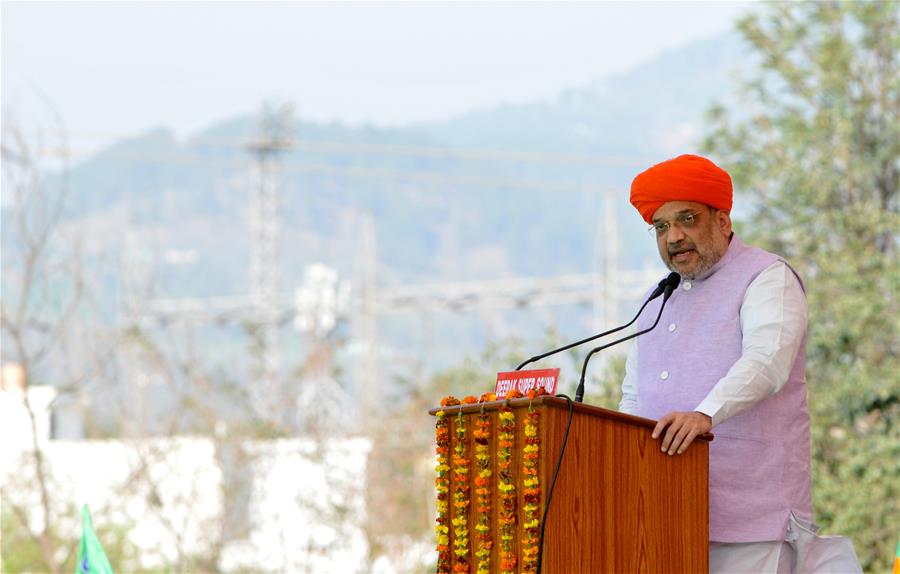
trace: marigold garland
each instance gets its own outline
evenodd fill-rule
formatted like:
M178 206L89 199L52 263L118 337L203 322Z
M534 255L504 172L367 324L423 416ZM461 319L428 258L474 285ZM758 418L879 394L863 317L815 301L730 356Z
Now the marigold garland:
M437 570L438 574L449 574L451 570L451 555L449 546L448 501L450 485L449 474L449 447L450 443L449 424L443 410L438 410L437 414L436 431L436 448L437 458L435 486L437 493L437 514L435 531L436 531L438 557Z
M471 462L467 455L466 441L467 433L466 423L461 410L459 410L456 421L456 441L453 458L453 471L452 475L454 516L452 520L454 540L454 557L453 572L469 572L469 545L468 510L470 503L469 471Z
M512 471L512 452L515 442L515 414L507 407L502 407L499 412L498 455L497 467L498 471L499 511L498 521L500 525L500 572L507 574L515 572L517 564L517 557L513 550L513 544L516 528L516 489L514 477Z
M521 398L524 396L521 391L518 390L518 388L514 388L506 392L505 398L508 399L512 399Z
M477 518L476 533L477 549L475 553L477 559L476 570L477 574L485 574L490 572L490 566L492 543L492 537L490 532L491 512L491 484L492 472L490 463L489 446L491 435L491 416L481 412L476 419L476 429L474 433L477 475L475 479L475 495Z
M525 572L537 572L537 559L539 550L540 496L541 492L538 472L540 443L539 429L540 413L529 406L528 412L525 418L524 434L525 434L522 462L523 484L523 502L524 534L522 542L523 568Z
M492 486L495 482L498 493L500 536L499 567L502 574L515 574L520 560L524 572L536 572L539 547L541 489L539 479L540 441L540 413L529 406L524 421L524 440L521 469L523 480L521 494L517 492L512 459L516 441L516 415L508 406L500 407L498 414L497 453L497 481L493 476L490 453L492 430L491 416L482 412L474 418L474 428L471 434L474 441L475 471L475 544L476 574L490 573L493 544L490 528L492 516ZM443 409L437 413L436 433L437 447L437 515L436 524L438 559L437 573L470 572L469 522L471 461L468 457L467 426L461 410L457 413L455 442L450 471L450 426ZM461 401L450 395L441 400L442 407L489 402L497 399L495 393L484 393L478 398L469 395ZM520 558L513 550L518 522L518 494L522 497L522 516L524 533ZM504 398L511 399L526 397L532 399L548 393L542 388L530 390L524 395L517 389L510 390ZM453 490L452 520L450 513L450 486ZM449 539L452 526L453 548L451 552Z

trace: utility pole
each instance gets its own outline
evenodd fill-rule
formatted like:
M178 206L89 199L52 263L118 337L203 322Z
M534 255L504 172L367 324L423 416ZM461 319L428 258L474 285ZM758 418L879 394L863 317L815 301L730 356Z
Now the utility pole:
M353 339L362 344L359 350L360 358L356 363L354 388L358 395L360 412L367 413L374 406L378 385L378 342L377 315L380 310L376 281L377 259L377 246L374 222L370 213L365 213L360 216L360 234L356 257L354 284L358 290L356 308L352 318Z
M280 154L292 146L294 124L292 106L284 105L276 109L267 106L263 111L258 138L246 146L255 159L257 187L252 207L251 224L254 233L251 272L251 300L255 317L255 342L258 359L255 368L256 379L251 394L256 412L262 419L275 423L280 422L278 409L280 393L278 378L279 357L277 345L278 313L278 269L279 209L278 198Z
M608 192L603 195L602 225L597 231L595 238L594 253L594 260L595 294L593 302L594 310L594 329L598 331L619 323L619 310L622 300L621 294L617 292L617 288L621 281L620 243L618 225L612 193Z
M621 253L619 246L619 220L616 216L616 207L612 193L608 192L603 195L603 234L605 239L603 243L604 248L603 261L603 277L607 286L615 284L618 279L616 276L620 271L622 267L620 259ZM607 325L619 325L619 310L622 305L618 293L610 293L607 287L602 303L603 307L603 318Z

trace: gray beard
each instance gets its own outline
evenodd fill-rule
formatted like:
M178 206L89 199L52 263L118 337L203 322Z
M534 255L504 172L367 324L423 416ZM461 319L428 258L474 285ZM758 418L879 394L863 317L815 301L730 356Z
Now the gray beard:
M694 280L705 275L724 255L725 251L721 253L701 254L698 251L699 261L696 269L689 273L682 274L672 265L671 261L666 262L666 265L669 270L680 274L683 279Z

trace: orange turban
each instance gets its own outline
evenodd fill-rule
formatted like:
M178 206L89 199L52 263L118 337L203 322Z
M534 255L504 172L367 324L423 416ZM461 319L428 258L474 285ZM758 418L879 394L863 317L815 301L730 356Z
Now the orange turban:
M652 216L664 203L672 201L690 201L702 203L731 213L733 191L731 178L727 172L708 159L699 156L686 154L657 164L638 175L632 182L630 200L646 222L652 224Z

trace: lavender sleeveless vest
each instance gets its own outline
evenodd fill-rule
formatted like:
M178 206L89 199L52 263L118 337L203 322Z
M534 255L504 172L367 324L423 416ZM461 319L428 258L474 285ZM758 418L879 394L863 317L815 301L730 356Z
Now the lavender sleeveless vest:
M709 533L711 542L744 542L783 540L791 511L804 520L812 521L812 506L810 490L810 440L805 378L805 340L787 381L780 391L740 414L714 427L709 457ZM740 309L747 287L765 269L780 259L776 255L744 244L734 235L726 253L703 279L683 281L668 302L657 328L638 339L638 380L637 415L656 420L670 411L693 411L742 354ZM657 298L644 312L639 322L640 330L649 327L655 319L661 300Z

